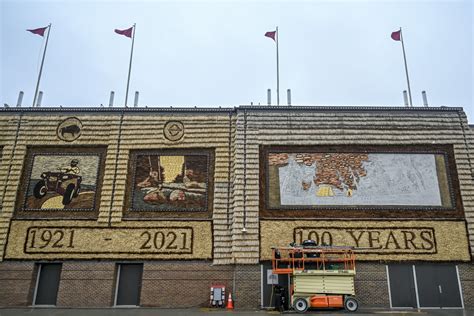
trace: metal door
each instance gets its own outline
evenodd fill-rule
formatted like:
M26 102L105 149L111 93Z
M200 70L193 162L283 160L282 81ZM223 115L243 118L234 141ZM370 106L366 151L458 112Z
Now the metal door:
M117 278L118 276L116 299L116 305L139 306L140 300L140 295L142 279L143 269L143 264L119 264L118 269Z
M40 264L38 270L38 275L36 287L35 298L33 304L36 305L56 305L58 291L62 264L58 263L51 264Z
M437 275L438 287L440 294L440 307L462 307L461 295L459 287L458 275L457 273L456 266L447 264L438 264L436 267L437 271Z
M406 264L392 264L388 266L388 275L389 285L391 300L392 307L396 308L399 307L408 307L415 308L417 307L415 286L413 274L413 270L412 265Z
M415 267L416 273L418 293L419 297L419 301L420 307L441 307L440 299L440 295L438 287L437 276L437 270L435 265L429 264L417 264Z
M275 307L275 298L277 294L275 290L275 286L282 286L285 290L285 297L287 308L289 300L289 295L288 280L289 278L287 274L273 275L271 273L272 269L271 262L267 262L262 265L262 274L261 278L262 284L262 307Z
M421 264L416 266L416 270L420 307L455 307L462 308L462 302L456 266L449 264Z

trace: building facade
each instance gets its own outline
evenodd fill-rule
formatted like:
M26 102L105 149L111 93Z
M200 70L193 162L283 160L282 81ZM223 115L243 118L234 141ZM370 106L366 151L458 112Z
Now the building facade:
M237 308L255 308L271 306L273 278L269 278L271 248L312 238L319 244L353 246L357 248L356 293L363 307L474 307L474 226L473 133L461 108L240 106L236 108L28 108L4 109L0 111L1 182L0 239L0 306L54 305L60 307L100 307L125 306L188 307L209 305L209 287L219 283L231 291ZM287 285L288 281L280 275L277 283Z

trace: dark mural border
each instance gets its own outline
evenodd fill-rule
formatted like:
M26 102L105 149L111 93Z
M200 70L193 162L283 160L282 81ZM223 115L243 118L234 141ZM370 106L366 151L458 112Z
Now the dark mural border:
M411 219L418 218L441 218L464 219L464 214L454 154L452 145L332 145L314 145L296 146L260 145L259 152L260 181L259 188L259 206L261 218L355 218L359 219L382 218L392 218L396 219L405 218ZM452 207L442 207L402 205L364 206L314 206L310 207L304 206L287 206L275 208L271 208L269 203L268 170L267 158L269 153L278 153L280 152L337 153L385 153L416 154L443 154L445 158L446 173Z
M56 146L44 146L38 147L32 146L28 146L26 156L24 160L22 175L19 189L17 193L17 197L14 218L19 219L45 219L49 218L60 219L95 219L98 217L102 188L105 166L105 159L107 148L106 146L70 146L66 147ZM63 210L53 209L38 209L26 208L27 192L33 166L34 157L38 155L46 156L48 155L55 156L62 155L66 156L70 154L77 155L97 155L99 158L99 164L97 170L97 175L96 190L94 197L92 208L82 209L67 209Z
M125 196L125 208L123 214L123 220L133 220L151 218L211 218L213 210L214 190L214 177L215 153L213 148L169 148L165 149L130 150L128 168L126 189ZM196 209L184 210L160 210L138 209L133 209L133 203L136 165L137 157L143 155L165 155L169 156L178 155L184 155L207 156L207 184L206 211Z

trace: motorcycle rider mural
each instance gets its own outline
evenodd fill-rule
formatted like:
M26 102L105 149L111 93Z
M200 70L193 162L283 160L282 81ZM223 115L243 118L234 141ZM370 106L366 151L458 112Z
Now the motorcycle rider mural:
M72 159L69 166L58 168L59 172L43 172L40 179L35 186L33 191L35 198L40 199L46 196L47 192L54 191L63 196L61 204L65 206L71 203L74 198L78 197L81 189L82 176L80 176L80 168L78 167L79 161L78 159Z
M67 166L63 168L60 168L60 171L66 173L75 175L79 175L80 173L80 168L78 167L79 161L78 159L72 159L70 163L70 166Z

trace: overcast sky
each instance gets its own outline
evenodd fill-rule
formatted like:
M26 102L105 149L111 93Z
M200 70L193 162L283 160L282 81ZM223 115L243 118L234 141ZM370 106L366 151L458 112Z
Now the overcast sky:
M137 24L129 99L131 106L134 91L140 91L140 106L231 106L266 103L266 90L270 87L276 104L276 70L275 43L263 34L279 26L280 80L280 104L286 104L286 89L291 88L293 105L403 105L402 90L407 89L401 43L392 40L389 35L401 26L403 31L414 105L422 106L421 91L426 89L430 106L462 106L468 114L470 123L474 123L473 96L473 6L470 0L424 1L274 1L25 1L1 0L1 53L0 102L15 105L19 90L25 91L24 105L31 107L44 39L25 30L52 25L40 89L44 91L43 106L107 106L110 90L116 91L115 105L123 107L131 43L131 39L113 33L115 28L124 29Z

